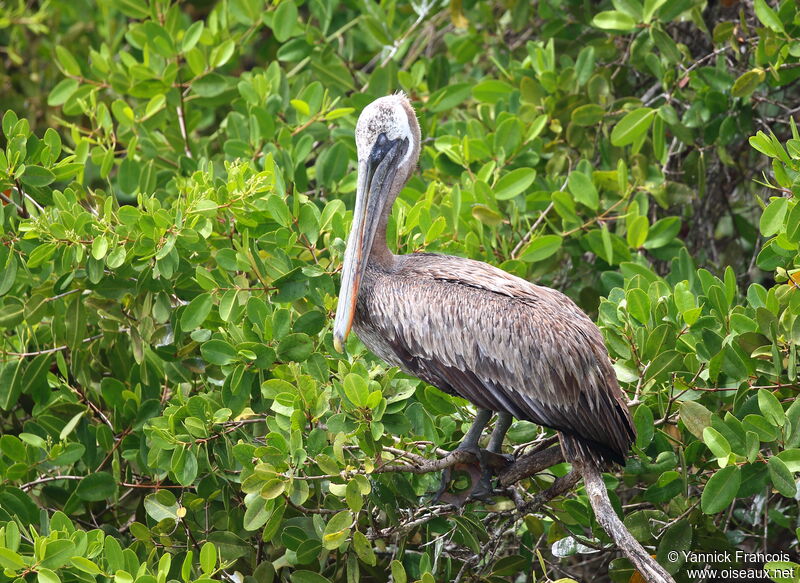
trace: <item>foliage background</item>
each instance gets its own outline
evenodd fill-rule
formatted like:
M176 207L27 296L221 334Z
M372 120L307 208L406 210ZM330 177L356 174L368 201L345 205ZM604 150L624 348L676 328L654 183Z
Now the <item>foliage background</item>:
M800 207L797 203L800 142L795 126L800 70L800 15L795 1L675 0L436 2L230 1L56 0L37 4L14 0L0 5L0 200L0 581L159 583L233 579L257 582L512 580L629 580L632 571L598 528L581 488L531 513L520 506L567 467L525 480L493 505L470 504L464 512L420 498L435 488L439 476L392 471L393 462L430 459L457 444L473 414L471 406L384 366L352 338L345 356L332 350L330 324L355 188L353 129L359 109L377 97L402 88L415 103L425 139L419 170L397 202L389 234L398 252L433 251L469 256L564 291L597 318L629 398L639 434L631 459L607 481L629 528L681 582L695 565L667 559L668 550L781 552L797 559L800 407L795 401L800 337ZM547 438L551 432L517 421L508 436L507 451L522 452Z

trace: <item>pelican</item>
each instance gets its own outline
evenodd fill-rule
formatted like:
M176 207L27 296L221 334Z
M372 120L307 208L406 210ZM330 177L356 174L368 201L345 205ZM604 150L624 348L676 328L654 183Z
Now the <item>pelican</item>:
M358 181L353 223L344 255L340 294L333 329L334 348L341 353L351 328L372 352L389 363L447 393L463 397L479 408L475 420L458 448L480 453L477 442L494 411L499 415L486 450L498 453L513 417L558 430L565 460L605 468L615 462L623 464L636 432L598 327L566 295L553 289L537 285L488 264L466 258L428 253L394 255L387 246L386 225L395 199L417 166L420 150L420 128L412 106L404 94L395 94L375 100L362 111L355 130L358 159Z

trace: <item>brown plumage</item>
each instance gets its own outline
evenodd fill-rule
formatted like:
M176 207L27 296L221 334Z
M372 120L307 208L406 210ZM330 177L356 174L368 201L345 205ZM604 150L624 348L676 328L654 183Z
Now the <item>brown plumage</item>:
M378 356L446 392L463 397L482 409L503 413L559 430L566 459L591 461L600 466L624 460L636 433L598 328L567 296L553 289L538 286L485 263L464 258L424 253L396 257L386 247L385 230L392 203L414 169L419 153L419 128L407 98L396 94L376 101L363 111L355 133L359 151L359 187L356 214L343 269L342 292L334 330L335 341L340 348L351 325L365 345Z

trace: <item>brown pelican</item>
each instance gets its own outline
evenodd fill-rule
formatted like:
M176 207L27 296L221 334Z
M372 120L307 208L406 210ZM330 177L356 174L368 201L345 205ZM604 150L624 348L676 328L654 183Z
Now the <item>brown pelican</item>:
M334 346L340 352L351 328L371 351L389 363L447 392L467 399L480 410L459 448L479 452L477 442L493 411L499 414L487 450L498 453L512 416L558 430L565 459L602 468L613 462L623 463L636 433L599 329L567 296L555 290L533 284L485 263L459 257L425 253L394 255L386 245L386 225L394 201L414 170L420 154L420 128L413 109L404 94L382 97L366 107L358 119L355 134L358 156L358 184L353 223L344 258L340 296L334 324Z

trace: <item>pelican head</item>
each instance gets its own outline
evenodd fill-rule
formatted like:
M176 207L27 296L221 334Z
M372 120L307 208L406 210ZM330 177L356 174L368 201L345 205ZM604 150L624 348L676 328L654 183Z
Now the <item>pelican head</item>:
M420 132L417 118L407 97L401 93L379 98L363 109L356 126L355 135L358 158L358 175L356 201L352 226L345 253L342 270L341 287L334 325L334 347L341 352L352 325L360 283L371 253L376 233L385 226L393 202L415 168L419 157L420 141Z

